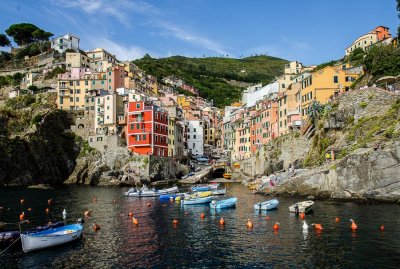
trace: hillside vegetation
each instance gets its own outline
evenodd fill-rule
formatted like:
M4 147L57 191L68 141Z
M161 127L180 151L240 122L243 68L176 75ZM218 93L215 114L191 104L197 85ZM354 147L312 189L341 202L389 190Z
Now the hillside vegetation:
M240 59L211 57L205 58L192 58L180 56L175 56L166 58L156 59L147 55L141 59L133 61L139 68L154 76L159 80L167 76L174 75L184 80L188 84L199 90L200 96L214 101L214 105L221 107L229 104L240 99L241 92L243 88L233 85L228 81L234 81L250 83L268 83L283 73L284 66L287 62L286 60L269 56L256 56Z

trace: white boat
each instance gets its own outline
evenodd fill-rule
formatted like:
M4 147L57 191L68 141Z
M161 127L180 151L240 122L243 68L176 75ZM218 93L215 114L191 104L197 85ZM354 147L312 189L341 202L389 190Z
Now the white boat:
M130 192L131 193L137 192L137 189L135 188L131 188L126 192L124 192L124 193L125 196L129 196Z
M299 202L294 204L289 207L290 212L295 213L307 213L311 211L314 205L314 201L308 200L310 201L305 201Z
M276 199L272 199L267 201L255 204L254 205L254 209L257 210L269 210L276 209L278 207L279 203L280 202Z
M21 234L21 238L22 248L25 253L33 251L52 247L68 243L77 239L81 237L83 226L80 224L72 224L68 225L35 233L29 234Z
M212 195L225 195L226 193L226 188L222 189L220 189L214 190L212 191Z
M178 187L176 186L170 188L159 190L154 189L150 189L146 186L145 185L138 191L134 192L130 192L129 191L128 196L133 197L154 197L166 194L170 194L178 192Z

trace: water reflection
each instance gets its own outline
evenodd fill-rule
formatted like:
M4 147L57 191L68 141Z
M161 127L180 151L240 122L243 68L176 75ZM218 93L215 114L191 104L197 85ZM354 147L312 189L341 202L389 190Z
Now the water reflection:
M0 206L11 209L0 212L0 221L18 221L19 212L25 211L31 223L28 227L39 225L51 220L62 219L62 209L67 209L67 222L75 222L87 210L92 210L92 216L86 217L84 240L61 247L26 255L21 252L9 253L0 260L0 269L18 264L22 268L51 268L55 267L74 268L78 267L93 268L153 268L180 267L193 268L216 267L286 267L293 268L306 267L310 268L343 267L375 268L390 267L396 268L400 258L400 218L394 217L399 215L400 209L399 205L359 205L352 203L340 203L328 201L318 201L315 206L314 213L306 216L307 223L322 223L325 230L317 231L311 226L307 229L303 229L303 220L288 211L288 206L296 202L297 198L280 198L279 210L263 211L254 211L253 203L269 199L260 195L255 195L239 184L227 184L228 196L236 196L238 200L237 208L213 211L208 205L183 207L173 202L160 203L156 198L127 198L122 196L124 189L78 187L50 190L30 190L22 189L0 190ZM349 218L354 219L360 227L353 233L350 228ZM91 227L95 222L102 228L95 233ZM247 218L253 222L253 228L248 230L246 226ZM280 223L279 232L272 229L276 221ZM138 225L133 225L130 211L138 221ZM385 232L378 230L381 224L385 225ZM226 225L220 225L219 221L222 216ZM49 206L47 202L50 197L54 202ZM50 210L49 215L44 212L48 206ZM25 198L25 203L21 205L20 198ZM204 219L200 218L201 213L206 214ZM178 219L178 224L173 224L174 219ZM336 222L335 217L340 217L340 221ZM98 201L92 201L95 195Z

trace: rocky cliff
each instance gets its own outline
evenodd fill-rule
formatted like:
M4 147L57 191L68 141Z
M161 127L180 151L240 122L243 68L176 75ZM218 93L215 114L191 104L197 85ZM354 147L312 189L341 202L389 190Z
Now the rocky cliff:
M27 185L43 183L48 184L61 184L73 170L75 166L75 161L80 151L79 145L75 142L75 137L71 132L66 132L69 128L72 122L67 113L54 109L54 95L38 95L35 97L30 95L9 100L4 108L0 108L0 186L9 185Z
M248 176L245 183L266 193L312 196L324 198L349 199L371 199L385 201L400 202L400 96L375 88L347 92L325 108L325 113L320 117L314 137L308 138L297 133L289 135L272 142L259 151L254 160L246 160L241 162L240 172ZM257 175L270 175L275 172L278 179L276 186L271 187L268 183L270 179L262 181ZM325 160L325 152L334 153L334 160ZM294 163L296 169L289 172L288 163ZM261 168L257 168L257 163L265 163Z

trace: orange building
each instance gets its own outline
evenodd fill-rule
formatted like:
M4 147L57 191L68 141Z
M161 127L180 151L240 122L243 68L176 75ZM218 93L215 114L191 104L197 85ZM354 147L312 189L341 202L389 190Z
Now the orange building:
M127 140L127 145L129 149L136 153L143 155L168 156L168 112L167 112L159 107L142 101L136 101L134 102L129 102L126 128Z
M121 88L124 87L125 77L127 77L127 71L125 71L125 69L123 65L114 65L116 66L109 67L107 70L107 76L106 74L107 80L107 90L112 93L116 91L117 88Z

